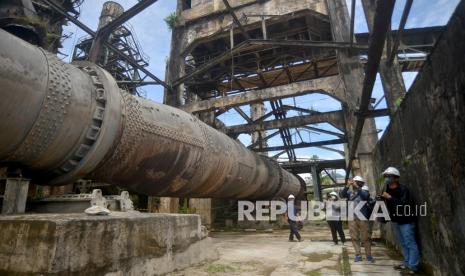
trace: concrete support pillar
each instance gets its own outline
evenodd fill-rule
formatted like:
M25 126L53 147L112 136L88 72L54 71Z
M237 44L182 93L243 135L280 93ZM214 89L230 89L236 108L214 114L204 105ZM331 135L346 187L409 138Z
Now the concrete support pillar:
M167 64L166 72L165 77L165 82L169 84L181 77L185 74L185 57L180 55L179 53L183 52L187 44L187 37L188 37L185 33L186 31L184 27L175 27L172 31L172 38L171 43L170 58ZM176 107L178 107L184 104L184 92L185 88L184 84L181 84L173 88L172 92L166 89L165 88L164 95L164 104L170 105Z
M315 201L320 201L322 200L321 187L320 174L316 166L312 166L311 169L313 186L314 198Z
M389 110L391 115L397 110L397 100L401 98L406 95L406 90L402 74L398 65L397 57L396 56L391 64L387 60L388 56L391 50L388 46L392 40L392 37L388 36L386 47L385 47L381 61L379 71L386 100L387 106ZM376 2L372 0L362 0L362 4L363 6L368 28L371 33L374 22L374 16L376 9Z
M251 118L252 120L256 120L260 118L265 115L266 109L265 111L265 106L263 102L259 102L261 103L255 103L250 105L251 111ZM251 136L252 136L252 144L256 143L258 141L262 141L258 144L258 148L265 148L267 147L267 143L262 139L266 137L266 131L261 131L257 132L253 132ZM266 156L269 154L266 152L259 153Z
M349 143L348 148L352 147L351 143L355 130L356 118L355 113L358 109L358 105L362 92L364 75L362 67L360 63L359 53L348 50L338 50L337 55L339 71L343 81L345 89L345 100L343 107L346 122L347 136ZM359 157L363 154L364 158L358 160L360 164L359 168L366 168L363 172L359 169L354 169L354 174L360 174L366 179L367 183L374 183L373 165L371 154L378 139L374 119L370 118L366 120L358 146L357 153ZM350 18L345 0L326 0L331 22L331 27L334 41L343 42L350 42Z
M28 192L29 184L29 180L22 178L7 178L6 183L2 209L2 214L6 215L9 214L15 214L24 213L25 211Z
M162 198L161 196L160 201L159 213L178 213L179 211L179 198L163 197Z
M189 199L189 208L195 212L193 213L200 215L201 219L201 224L210 228L213 221L212 216L212 200L210 199L198 198L193 198Z
M160 201L158 197L149 196L148 198L148 202L147 207L148 212L153 213L154 213L158 212L160 205Z

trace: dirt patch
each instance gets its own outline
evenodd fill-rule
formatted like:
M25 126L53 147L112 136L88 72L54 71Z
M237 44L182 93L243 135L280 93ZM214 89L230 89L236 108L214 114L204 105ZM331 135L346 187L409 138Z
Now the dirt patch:
M206 267L205 271L209 273L224 273L235 272L236 270L236 269L230 266L222 264L211 264L207 267Z
M314 253L304 254L304 255L307 259L307 261L312 262L320 262L328 259L332 257L335 254L328 252L324 253Z

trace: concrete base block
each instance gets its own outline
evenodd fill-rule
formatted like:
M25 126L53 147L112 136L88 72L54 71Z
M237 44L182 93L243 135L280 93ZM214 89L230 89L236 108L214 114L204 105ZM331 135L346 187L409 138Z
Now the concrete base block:
M66 275L70 274L93 275L155 275L162 274L197 264L203 261L216 259L218 254L209 237L202 237L199 215L130 213L113 212L108 216L88 216L84 214L52 214L9 216L0 217L0 231L2 235L0 242L0 275L21 274L55 274Z
M8 178L7 177L2 209L2 214L15 214L24 213L25 211L26 204L29 186L29 180L21 178Z

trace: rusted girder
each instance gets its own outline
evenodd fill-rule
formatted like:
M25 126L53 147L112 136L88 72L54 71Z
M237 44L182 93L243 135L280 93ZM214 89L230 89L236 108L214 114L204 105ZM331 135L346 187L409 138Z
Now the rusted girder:
M333 139L331 140L322 141L310 142L303 142L295 144L289 145L279 146L260 148L255 149L255 151L260 152L267 152L285 150L291 149L306 148L323 146L328 145L335 145L344 143L347 141L344 139Z
M207 125L192 115L175 108L133 96L119 89L113 77L103 69L89 62L79 62L73 65L64 63L55 56L0 30L0 107L0 160L2 165L18 167L35 183L49 185L65 185L83 177L128 188L139 193L156 196L267 199L286 197L290 194L303 195L305 186L301 180L283 169L274 161L249 151L246 147Z
M266 121L250 124L236 125L228 127L227 132L230 135L245 133L249 133L257 131L262 131L271 129L299 127L304 126L310 124L325 123L326 122L341 130L345 130L344 121L344 116L342 111L333 111L331 112L325 112L316 114L301 116L287 118L278 120Z
M440 35L444 32L446 26L431 26L433 27L412 28L404 29L402 33L402 45L398 48L398 52L403 53L415 53L422 52L429 53L438 39ZM358 43L364 45L368 44L370 33L356 33L355 36ZM390 32L390 37L398 37L398 30L394 30ZM365 1L361 2L365 4Z
M153 74L148 70L136 62L133 58L128 56L107 41L103 41L104 45L112 51L122 58L127 62L151 78L159 84L166 88L168 91L172 91L172 87L163 81ZM88 34L92 37L95 37L96 33L91 29L80 21L65 11L53 0L42 0L58 13L64 16L68 20L77 26Z
M210 111L220 108L226 108L270 100L299 96L314 93L320 93L327 94L337 99L342 100L344 96L344 90L339 77L337 76L332 76L330 77L320 78L312 80L302 81L280 86L266 88L237 95L189 103L181 107L184 111L192 113Z
M346 163L345 159L337 159L335 160L320 160L300 162L291 162L281 163L282 167L299 174L304 173L308 173L312 172L310 171L311 167L316 166L316 167L318 171L322 171L324 169L344 169L346 165Z
M393 44L391 52L388 57L388 64L392 64L393 61L397 54L398 48L400 44L402 37L407 21L411 8L413 4L413 0L407 0L403 11L398 31L395 39Z
M323 133L335 136L341 138L345 138L345 134L339 133L333 131L329 131L324 129L314 127L306 126L304 126L300 127L306 130L317 132Z
M252 149L258 146L261 142L265 142L273 137L274 137L279 134L280 134L279 130L277 131L276 131L262 138L262 141L259 141L259 140L255 142L248 146L247 147L247 148Z
M359 114L365 114L369 111L370 105L370 101L373 90L385 43L386 37L389 31L391 22L392 15L395 4L395 0L385 0L381 1L377 1L376 13L375 14L370 46L368 53L368 59L365 72L365 76L360 103L358 110ZM352 162L355 158L358 145L366 118L362 116L357 117L353 138L350 145L348 168L346 168L346 178L347 180L352 167Z
M236 15L233 9L230 5L228 1L229 0L223 0L223 2L226 8L230 14L233 18L233 20L235 23L239 28L241 32L247 40L251 38L250 36L245 29Z
M263 45L289 47L315 48L326 49L347 49L351 48L364 51L368 50L368 45L352 44L346 42L324 41L297 40L270 39L251 39L249 44L256 45Z

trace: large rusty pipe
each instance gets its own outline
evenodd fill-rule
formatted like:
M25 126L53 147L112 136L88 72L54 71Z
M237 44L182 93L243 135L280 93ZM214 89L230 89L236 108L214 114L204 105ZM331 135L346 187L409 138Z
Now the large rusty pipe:
M64 185L81 178L88 178L124 187L143 194L162 196L265 199L286 197L290 194L303 196L304 186L299 178L280 168L276 162L252 152L239 143L205 124L194 116L178 109L133 96L119 89L114 79L105 71L92 63L82 62L74 64L66 64L47 52L0 30L0 160L3 166L19 166L37 183L49 185Z

